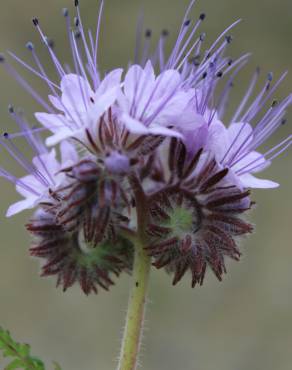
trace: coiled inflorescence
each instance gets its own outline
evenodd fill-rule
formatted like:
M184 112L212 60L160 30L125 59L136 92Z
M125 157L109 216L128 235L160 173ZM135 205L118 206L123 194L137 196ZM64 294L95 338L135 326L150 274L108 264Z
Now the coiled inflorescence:
M60 61L53 41L44 34L39 19L33 18L33 24L46 48L56 71L57 79L51 80L33 44L29 42L25 45L33 60L34 68L11 52L12 59L41 79L48 87L48 99L44 99L1 54L0 62L34 98L41 108L34 115L40 125L31 127L22 113L10 106L8 111L21 130L14 134L6 132L0 139L0 144L25 172L21 178L0 167L0 176L14 184L22 199L9 207L7 213L9 217L27 209L37 209L26 228L35 237L29 253L43 260L42 276L56 275L58 284L66 290L78 281L85 294L97 291L99 286L107 290L113 283L113 277L124 271L131 272L133 260L134 241L140 238L155 267L164 268L173 275L173 284L177 283L187 271L192 275L192 286L202 284L208 266L220 281L226 270L226 256L237 261L241 254L238 244L238 239L254 230L246 220L246 216L253 203L250 199L251 188L273 188L279 186L276 182L258 178L257 174L266 168L292 144L291 134L263 153L259 149L286 121L286 111L292 101L291 95L280 101L274 101L274 95L285 74L275 82L270 72L262 89L256 95L254 91L259 77L259 69L255 73L240 103L228 122L225 117L235 78L248 60L248 54L232 60L226 52L232 40L230 32L237 22L228 27L208 49L204 50L206 35L198 32L200 26L207 16L203 13L193 22L189 16L195 0L192 0L184 18L174 46L169 56L165 52L168 30L163 30L156 48L151 53L152 31L146 29L144 41L142 23L138 24L135 58L126 71L119 67L104 75L99 69L99 38L103 0L100 7L95 37L84 29L78 1L75 1L76 17L71 19L68 8L63 11L72 59L72 69ZM16 142L20 136L24 138L34 153L32 161L26 158ZM47 135L45 144L40 136L44 131Z
M252 232L253 227L241 217L250 208L249 191L241 190L227 180L228 169L220 169L213 158L202 158L204 152L200 150L192 157L186 159L186 150L183 144L174 141L170 146L169 157L172 176L165 187L151 196L150 207L151 221L148 227L148 232L151 238L151 242L147 248L148 254L154 258L154 265L158 268L165 267L170 272L174 273L173 285L177 283L189 269L192 275L192 287L198 283L202 286L207 266L211 268L219 280L223 279L222 275L226 270L224 258L225 256L238 260L241 254L236 243L238 237Z

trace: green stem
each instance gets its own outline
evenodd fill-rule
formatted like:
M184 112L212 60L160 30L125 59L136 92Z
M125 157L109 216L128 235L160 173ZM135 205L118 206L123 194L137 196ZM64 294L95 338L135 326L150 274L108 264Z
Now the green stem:
M143 248L143 243L138 242L135 247L135 255L133 271L133 278L132 289L129 301L126 323L119 365L117 370L135 370L137 365L143 327L145 309L145 305L148 283L151 263L149 258Z
M140 182L136 175L132 174L130 181L135 195L137 218L137 232L133 238L131 238L135 250L131 292L129 301L126 321L118 370L135 370L137 366L143 328L145 310L145 306L151 263L151 259L147 254L144 248L147 244L146 228L148 217L148 208L147 199Z

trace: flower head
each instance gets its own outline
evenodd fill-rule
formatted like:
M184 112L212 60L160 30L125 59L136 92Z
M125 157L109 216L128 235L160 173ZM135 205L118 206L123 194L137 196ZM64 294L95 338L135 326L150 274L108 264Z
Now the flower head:
M169 164L171 176L166 187L153 194L150 198L150 206L151 222L147 231L153 238L147 249L150 256L154 257L154 264L157 268L166 267L168 271L174 273L173 284L177 283L188 270L192 273L192 287L198 283L202 286L207 266L211 268L220 281L225 270L225 256L238 260L241 254L236 241L238 237L252 232L252 226L245 221L241 216L252 206L249 197L249 191L242 191L228 180L228 169L221 170L213 157L204 157L201 149L192 158L187 158L184 144L173 141L169 151Z
M42 276L57 275L57 286L62 285L64 292L77 281L86 295L92 292L97 293L97 286L101 287L107 291L114 283L111 275L119 276L122 271L130 271L132 262L132 252L131 245L125 240L121 238L116 239L114 243L109 240L97 240L95 226L96 219L88 219L84 228L69 233L62 225L56 223L55 215L40 208L27 226L28 231L36 238L30 250L31 255L45 260L42 269Z
M291 135L270 149L262 150L262 146L285 122L286 111L292 102L291 95L279 102L274 101L274 95L285 74L274 85L270 73L262 90L255 96L254 91L259 73L258 69L230 122L226 119L225 111L231 98L235 78L248 61L248 53L233 60L226 54L232 39L229 33L238 21L221 33L208 49L204 50L206 35L198 31L206 16L203 12L194 22L188 17L196 0L192 0L184 18L175 43L169 55L165 52L168 32L163 30L153 53L151 47L151 30L146 30L143 42L142 22L138 22L137 43L134 59L127 68L118 68L103 74L99 67L99 36L104 2L101 1L95 36L84 28L78 1L75 1L76 17L72 20L67 9L63 11L72 59L71 68L59 60L52 41L46 36L37 17L32 21L45 46L57 76L56 81L50 78L33 44L29 41L26 46L34 62L34 67L9 52L14 60L41 79L48 88L47 99L43 98L1 54L0 62L32 96L41 107L34 115L40 126L31 128L24 117L10 108L10 113L19 126L21 132L3 134L0 143L26 172L20 179L0 167L0 175L16 185L16 190L25 198L8 209L8 217L26 209L37 209L27 228L35 238L30 253L43 259L42 275L56 275L58 284L65 290L78 281L86 294L97 291L99 285L107 290L113 282L112 276L124 271L131 271L133 250L131 240L143 239L145 249L157 268L165 267L173 276L173 284L177 283L188 270L192 276L192 286L202 284L208 265L220 281L225 270L226 257L238 260L241 255L237 240L254 229L246 220L246 214L252 205L250 188L272 188L278 186L275 182L258 178L256 174L269 166L273 160L292 144ZM15 142L24 137L34 153L32 161L26 158ZM39 136L47 133L45 144Z

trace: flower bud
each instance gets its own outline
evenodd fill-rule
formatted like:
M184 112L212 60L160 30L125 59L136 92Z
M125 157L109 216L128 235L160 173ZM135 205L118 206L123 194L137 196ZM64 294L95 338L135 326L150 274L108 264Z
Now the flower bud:
M97 242L94 238L94 224L89 227L85 227L71 233L65 230L63 226L56 223L54 215L40 208L36 213L34 217L27 226L27 229L35 236L35 240L30 250L31 255L45 260L42 269L42 276L46 276L57 275L57 286L62 286L64 291L71 287L75 282L79 282L81 288L86 295L92 292L97 293L100 286L107 291L110 286L114 284L112 277L117 276L123 271L130 271L132 264L132 248L129 242L119 237L114 241L105 239Z

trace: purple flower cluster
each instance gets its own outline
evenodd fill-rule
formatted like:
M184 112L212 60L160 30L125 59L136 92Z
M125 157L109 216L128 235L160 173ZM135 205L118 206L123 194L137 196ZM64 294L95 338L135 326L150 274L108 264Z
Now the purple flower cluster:
M150 51L151 32L146 30L144 43L140 23L134 63L126 70L119 68L103 75L98 66L99 52L99 37L103 5L101 0L96 33L86 32L83 26L78 1L75 1L77 15L72 22L67 8L63 10L72 58L72 69L58 59L53 43L43 32L38 19L34 18L33 23L45 46L58 76L57 81L51 80L32 43L26 43L35 66L30 65L9 51L12 59L41 79L48 87L48 100L43 99L1 54L0 62L32 96L42 109L34 115L40 126L31 128L21 113L10 106L9 111L21 130L14 134L6 133L0 138L0 143L24 170L26 175L19 178L0 167L0 175L14 184L22 199L8 208L8 217L27 209L37 209L27 227L35 238L30 253L43 259L42 275L55 275L65 290L78 280L85 294L97 291L97 285L106 289L113 283L111 276L124 271L131 271L133 247L124 235L137 231L135 187L139 184L147 200L145 215L148 242L146 248L156 267L164 267L174 275L174 285L189 270L192 275L192 286L202 283L208 265L220 280L225 270L225 256L238 260L240 252L236 243L238 237L252 232L252 226L244 220L244 215L251 207L250 188L273 188L279 186L276 182L259 178L257 174L268 167L272 161L292 144L292 134L262 153L258 150L285 122L286 109L292 102L292 95L278 102L272 99L285 74L274 83L271 73L258 94L254 93L259 74L257 70L230 121L225 120L225 112L232 90L234 79L247 62L249 54L233 60L225 54L233 38L228 33L238 22L226 29L208 49L204 50L205 34L199 34L198 30L205 17L202 13L194 23L188 18L195 1L191 1L171 53L167 56L164 50L168 32L163 31L154 52ZM35 154L32 161L27 159L16 144L17 137L24 137ZM41 132L49 133L44 144L41 137Z

